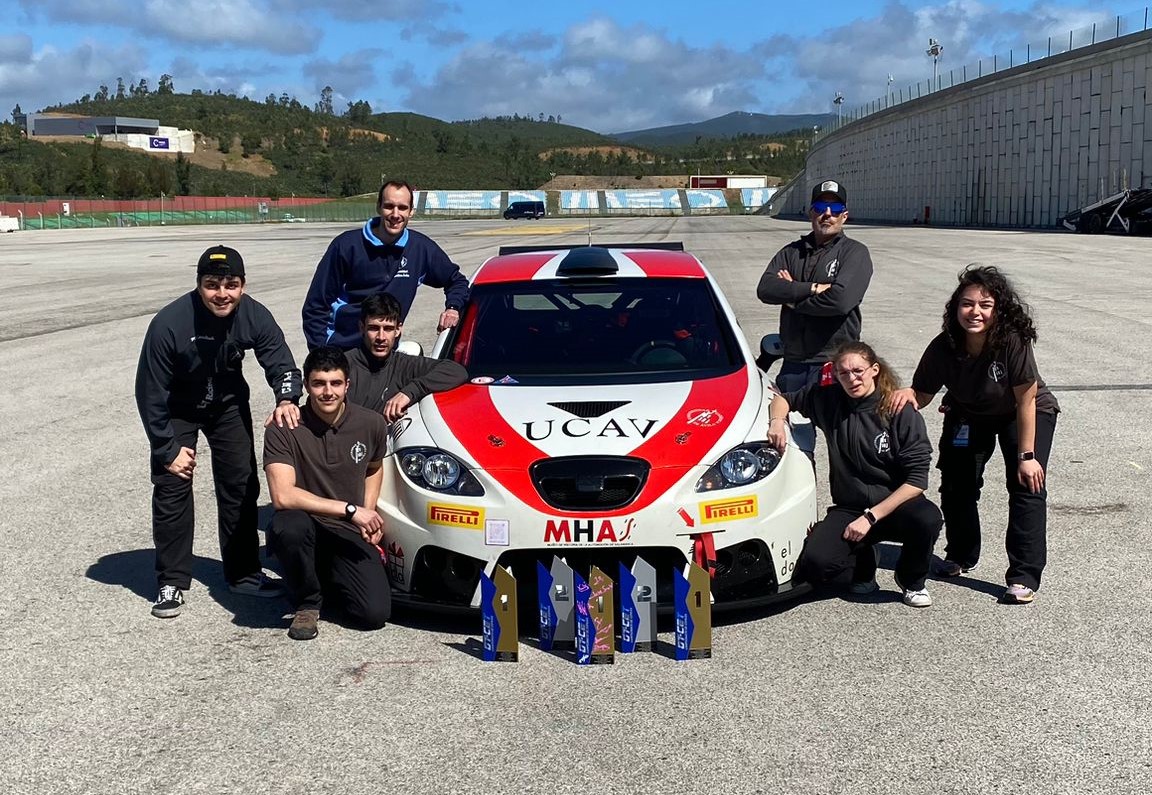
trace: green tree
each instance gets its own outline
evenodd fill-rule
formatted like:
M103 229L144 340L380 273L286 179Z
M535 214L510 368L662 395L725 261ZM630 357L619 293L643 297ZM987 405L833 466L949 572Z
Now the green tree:
M258 153L262 147L262 141L260 135L254 131L249 131L244 134L241 139L242 157L247 158L254 154Z
M136 168L126 163L121 163L115 168L112 183L112 195L119 199L132 199L142 194L144 181L142 176Z
M319 100L315 106L315 112L320 114L331 115L335 115L333 104L333 89L330 85L326 85L321 91Z
M117 86L115 98L117 101L126 99L126 89L124 81L121 77L117 77Z
M103 195L109 191L108 172L104 161L101 138L96 136L92 145L86 181L86 192L93 196Z
M372 107L367 101L361 100L354 102L349 102L347 111L345 115L350 121L359 124L363 124L368 122L372 114Z
M185 157L183 152L178 152L175 163L175 170L178 195L191 195L192 191L191 168L191 162Z
M172 190L172 173L167 163L157 157L152 157L147 162L144 175L145 189L141 192L155 197L161 193L169 194Z
M159 96L171 96L175 94L172 76L169 74L162 74L159 79L156 94Z

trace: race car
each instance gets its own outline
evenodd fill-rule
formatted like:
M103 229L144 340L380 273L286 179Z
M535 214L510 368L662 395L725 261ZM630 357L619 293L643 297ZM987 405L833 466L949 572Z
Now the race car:
M536 593L537 561L549 568L555 555L585 575L593 564L613 576L640 556L658 571L658 600L666 606L672 599L672 572L692 560L710 571L714 606L748 606L791 594L795 563L816 512L814 472L810 461L792 445L782 455L767 444L768 406L774 393L737 326L734 313L707 269L678 243L560 248L507 247L481 265L472 279L471 298L457 327L441 335L431 355L451 359L468 368L470 382L450 391L428 396L392 427L394 454L386 460L379 509L385 521L386 562L397 599L449 607L478 608L481 575L502 564L516 577L522 600Z

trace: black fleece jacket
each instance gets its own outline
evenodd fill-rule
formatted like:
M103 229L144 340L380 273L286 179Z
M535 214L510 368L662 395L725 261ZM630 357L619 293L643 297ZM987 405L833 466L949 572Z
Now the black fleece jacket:
M135 388L138 410L150 443L154 463L162 467L172 462L179 451L171 424L172 416L191 417L232 404L247 404L251 393L243 375L242 364L246 350L253 350L277 402L287 399L296 402L301 397L302 379L280 328L267 308L247 295L242 295L235 310L226 318L217 318L204 305L195 289L161 309L150 323L141 349Z
M771 260L758 285L757 294L761 302L781 306L780 333L785 362L814 364L827 362L842 342L859 340L862 326L860 307L874 271L868 247L841 234L817 247L811 232L780 250ZM820 294L811 293L813 283L832 285ZM789 281L776 276L779 270L788 270L793 280Z
M837 384L829 386L809 385L800 390L783 395L792 410L802 413L824 432L828 440L831 496L837 506L863 510L876 505L905 483L921 489L927 489L932 450L923 417L909 404L887 422L875 411L880 397L878 392L859 400L853 399Z
M405 393L414 404L433 392L446 391L462 384L468 379L467 369L453 361L413 355L393 351L382 361L361 347L347 352L347 356L351 369L347 401L380 412L388 400L400 392Z

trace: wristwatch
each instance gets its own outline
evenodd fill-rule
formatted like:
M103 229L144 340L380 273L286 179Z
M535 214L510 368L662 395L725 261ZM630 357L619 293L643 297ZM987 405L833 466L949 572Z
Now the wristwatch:
M1033 451L1028 451L1024 452L1020 452L1018 456L1019 461L1023 462L1026 461L1031 461L1035 459L1035 455Z
M355 515L357 511L357 506L352 503L347 503L344 508L345 518L350 521L352 520Z
M870 508L864 511L863 514L864 518L868 521L870 526L874 526L878 521Z

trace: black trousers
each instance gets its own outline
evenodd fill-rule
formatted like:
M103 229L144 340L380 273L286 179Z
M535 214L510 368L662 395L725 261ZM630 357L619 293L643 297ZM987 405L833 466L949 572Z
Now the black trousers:
M998 441L1005 465L1009 507L1006 543L1009 565L1005 575L1007 584L1018 583L1038 590L1046 560L1046 487L1034 494L1018 482L1018 429L1015 417L965 419L951 410L945 416L939 448L940 455L937 467L941 473L941 506L945 520L946 545L945 557L966 567L975 566L981 555L981 529L978 503L984 482L983 473ZM1055 414L1038 412L1036 416L1035 459L1047 470L1057 418ZM966 421L969 429L967 446L956 446L957 428Z
M232 582L261 570L257 526L257 501L260 489L255 460L252 420L248 403L243 403L192 416L171 418L178 445L196 449L199 432L203 431L211 452L211 467L216 496L219 540L225 579ZM184 480L153 463L151 475L153 486L152 509L157 578L160 586L172 585L184 590L190 588L193 557L194 503L191 480ZM196 473L203 473L205 458L198 456Z
M942 521L941 513L934 503L921 495L902 504L888 516L878 521L861 542L849 542L842 537L847 525L863 514L863 510L832 506L824 519L817 523L806 540L799 564L802 578L816 587L832 585L846 585L851 573L855 572L853 579L869 579L875 569L873 546L880 541L902 542L902 550L894 571L904 588L915 590L923 588L929 569L933 548L940 532Z
M391 616L391 590L385 566L378 549L362 539L350 524L346 532L337 531L321 523L305 511L287 510L274 513L269 534L269 546L284 566L284 576L296 610L320 609L325 597L337 603L352 622L365 628L372 629L382 628Z

